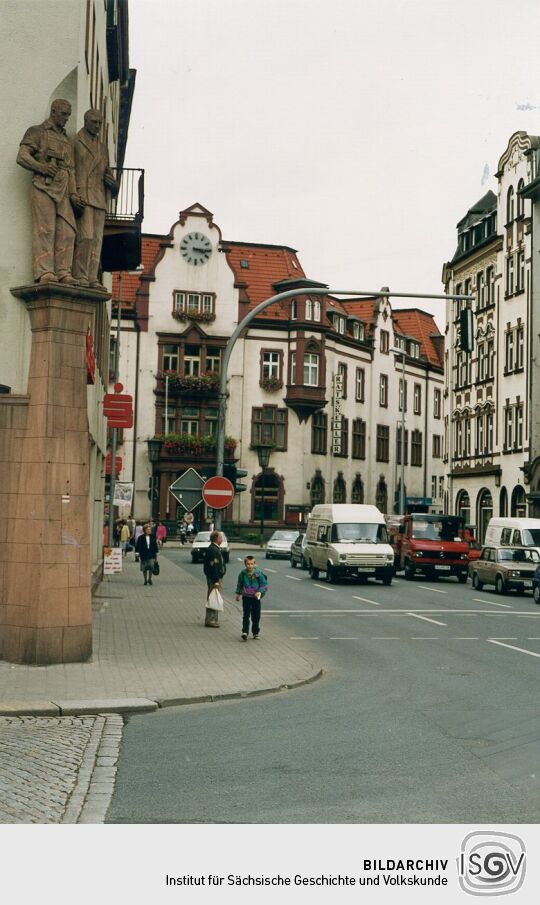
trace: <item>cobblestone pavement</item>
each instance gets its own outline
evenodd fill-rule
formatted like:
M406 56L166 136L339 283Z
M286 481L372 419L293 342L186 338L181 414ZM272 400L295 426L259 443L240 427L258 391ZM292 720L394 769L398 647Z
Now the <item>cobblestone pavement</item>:
M52 717L0 717L0 823L34 823L38 824L69 823L103 823L113 792L123 721L117 713L108 715Z

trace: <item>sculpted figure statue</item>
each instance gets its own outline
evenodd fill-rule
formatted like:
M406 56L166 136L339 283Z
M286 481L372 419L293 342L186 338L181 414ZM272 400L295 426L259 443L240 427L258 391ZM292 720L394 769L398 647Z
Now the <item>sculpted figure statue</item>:
M32 126L26 131L19 148L17 164L33 172L31 196L32 224L32 245L34 280L41 283L57 282L71 284L75 282L72 275L72 267L76 225L73 206L78 200L76 195L72 148L64 128L71 113L71 103L62 99L57 99L52 102L49 118L40 125Z
M109 192L114 195L118 192L119 185L115 179L109 166L108 150L99 137L103 117L99 110L91 109L84 114L84 127L78 132L73 141L76 192L79 203L73 272L78 284L97 289L104 289L98 278L105 219Z

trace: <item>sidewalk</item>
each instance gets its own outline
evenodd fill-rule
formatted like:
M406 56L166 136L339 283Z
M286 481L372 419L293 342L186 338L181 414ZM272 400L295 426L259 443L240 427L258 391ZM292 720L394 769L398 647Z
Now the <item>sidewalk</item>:
M94 603L94 658L86 663L33 667L0 662L0 715L28 714L56 716L78 714L154 710L158 707L244 696L293 687L313 680L321 675L320 665L309 661L291 646L273 620L263 618L260 641L240 641L241 607L234 601L232 563L224 586L225 606L219 630L204 628L204 604L206 585L201 568L201 579L196 578L164 556L160 556L161 573L152 586L144 587L139 567L130 553L124 563L124 574L108 578L99 586Z

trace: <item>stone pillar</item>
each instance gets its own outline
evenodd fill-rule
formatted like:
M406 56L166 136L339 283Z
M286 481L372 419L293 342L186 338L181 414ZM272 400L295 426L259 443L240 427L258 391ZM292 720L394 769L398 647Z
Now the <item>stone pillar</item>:
M32 341L28 392L29 400L26 425L20 441L21 459L5 550L3 604L0 610L0 657L13 662L39 665L86 661L92 654L92 622L90 576L89 440L87 402L86 335L89 328L93 333L95 308L109 298L103 292L53 283L20 287L10 290L27 303L32 331Z

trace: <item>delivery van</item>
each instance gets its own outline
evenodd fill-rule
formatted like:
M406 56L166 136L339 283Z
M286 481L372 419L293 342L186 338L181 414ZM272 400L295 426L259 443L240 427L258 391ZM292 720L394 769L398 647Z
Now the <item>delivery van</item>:
M492 518L489 522L484 541L484 545L489 546L505 545L535 547L540 553L540 519L514 517L514 518L499 517L501 518Z
M306 531L305 557L311 578L317 579L321 571L326 574L326 580L331 583L342 577L356 577L364 582L372 576L386 585L391 585L393 575L394 553L389 541L384 516L376 506L355 504L322 504L314 506L309 516Z

